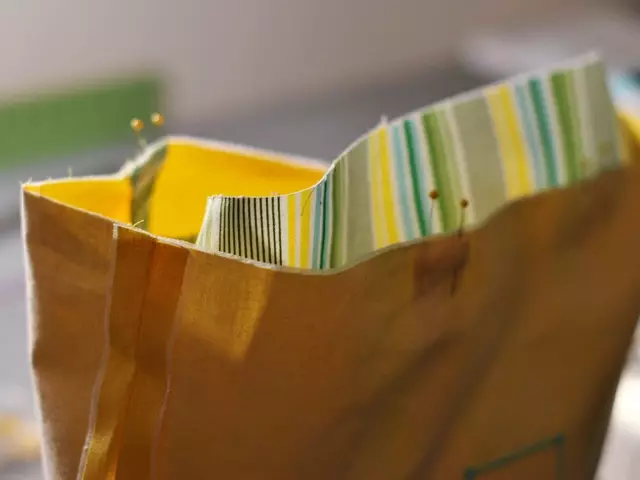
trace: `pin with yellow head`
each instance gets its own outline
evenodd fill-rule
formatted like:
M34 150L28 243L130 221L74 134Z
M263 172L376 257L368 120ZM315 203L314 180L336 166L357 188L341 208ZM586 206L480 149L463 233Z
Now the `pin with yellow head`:
M148 144L146 139L142 133L145 127L144 121L138 118L133 118L130 123L130 127L136 137L136 139L141 150L144 150ZM165 122L164 116L161 113L155 112L150 117L151 124L156 128L160 128L164 126Z

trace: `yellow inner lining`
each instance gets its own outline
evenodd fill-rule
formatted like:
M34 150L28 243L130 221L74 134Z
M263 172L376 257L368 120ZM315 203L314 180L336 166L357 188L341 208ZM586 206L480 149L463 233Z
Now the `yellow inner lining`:
M207 197L214 195L243 196L266 196L274 194L289 194L315 185L322 177L326 171L321 165L307 164L289 158L284 155L278 157L260 152L250 152L227 146L216 149L211 146L181 141L169 144L164 163L156 180L149 207L149 224L144 227L153 234L176 238L188 238L198 234L205 211ZM131 210L132 188L128 177L112 177L75 179L71 178L52 182L25 186L25 189L68 205L102 215L118 222L131 223Z

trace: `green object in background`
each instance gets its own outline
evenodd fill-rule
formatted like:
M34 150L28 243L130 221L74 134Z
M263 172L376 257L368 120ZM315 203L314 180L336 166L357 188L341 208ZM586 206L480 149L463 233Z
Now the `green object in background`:
M155 77L130 80L120 80L54 94L36 95L29 99L0 104L0 169L19 164L40 162L89 149L129 143L135 145L135 138L130 127L132 117L139 117L147 122L150 115L160 108L160 83Z

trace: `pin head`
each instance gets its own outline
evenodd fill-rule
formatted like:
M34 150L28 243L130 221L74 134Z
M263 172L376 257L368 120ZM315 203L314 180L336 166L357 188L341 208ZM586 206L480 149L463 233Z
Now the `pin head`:
M429 194L429 196L431 200L435 200L439 198L439 192L436 190L432 190Z
M159 127L164 125L165 121L164 116L157 112L151 115L151 121L154 126Z
M469 203L467 199L462 199L460 203L460 204L463 209L468 207Z
M144 125L143 121L137 118L133 118L130 123L131 129L136 133L140 133L144 127Z

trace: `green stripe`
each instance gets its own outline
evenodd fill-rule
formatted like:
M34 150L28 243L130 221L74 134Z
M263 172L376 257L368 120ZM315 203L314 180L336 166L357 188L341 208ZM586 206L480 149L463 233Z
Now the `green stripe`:
M454 144L452 129L449 117L446 114L444 109L438 109L436 112L444 146L445 158L445 165L446 165L452 193L452 200L455 210L458 210L458 206L463 196L461 181L461 175L458 169L457 154ZM456 225L456 229L460 225Z
M569 88L567 75L563 73L556 73L551 75L550 80L553 94L555 99L556 111L560 127L564 156L564 162L568 184L575 183L579 178L579 158L577 154L575 132L573 125L570 101L569 96Z
M555 163L555 156L553 144L551 136L551 129L541 81L538 79L532 79L529 83L529 90L533 104L538 129L542 143L544 158L544 162L546 169L547 187L554 187L558 186L558 180Z
M424 114L422 118L423 127L429 152L431 167L434 177L434 182L439 193L439 197L437 204L439 209L444 232L449 232L455 229L455 221L453 217L455 208L452 189L447 168L446 150L443 137L440 130L436 113L432 111Z
M114 81L105 85L52 94L40 95L25 101L0 104L0 168L26 162L43 161L91 149L126 143L134 144L135 140L130 129L130 121L132 117L148 118L150 114L159 109L160 85L155 78Z
M425 207L423 201L423 197L421 194L419 182L420 176L418 170L415 146L416 139L414 137L410 120L405 120L403 123L403 127L406 138L406 143L411 174L413 195L415 203L421 237L424 237L429 233L427 225Z
M570 107L571 121L574 141L576 165L578 180L585 177L587 165L585 159L585 150L584 146L585 140L582 135L582 128L584 120L582 113L577 91L577 78L578 72L574 71L569 71L566 77L568 98Z
M353 259L371 253L374 249L371 207L372 208L371 196L369 164L369 142L368 136L356 144L345 159L345 165L350 182L346 193L348 206L347 212L349 233L347 237L347 250L346 255L347 259Z
M341 172L343 161L340 159L330 174L332 177L333 184L332 195L332 212L333 222L330 261L330 267L334 267L341 264L342 260L342 257L340 249L341 243L340 238L341 240L342 214L346 206L342 202L341 193L342 177Z

